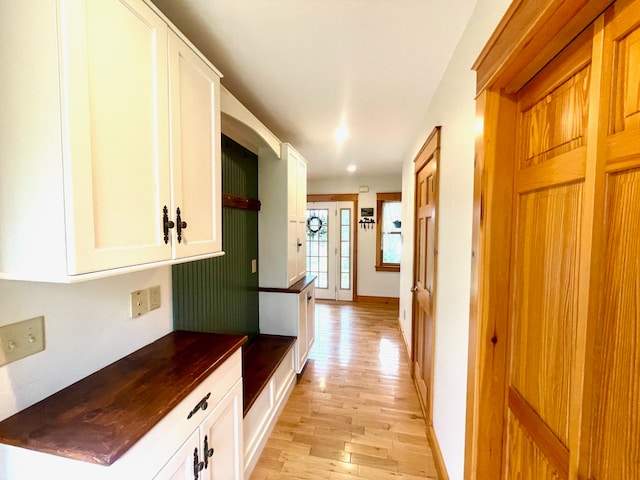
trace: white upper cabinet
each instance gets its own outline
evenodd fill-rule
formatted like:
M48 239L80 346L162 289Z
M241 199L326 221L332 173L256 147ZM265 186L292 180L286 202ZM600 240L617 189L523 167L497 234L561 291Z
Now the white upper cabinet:
M306 199L307 163L293 148L288 145L283 150L283 157L288 163L288 220L289 224L288 243L289 248L287 268L288 282L290 286L306 274Z
M261 207L259 214L259 287L287 288L306 274L306 197L307 163L301 155L289 144L281 144L281 154L279 159L270 149L261 149L258 164L258 176Z
M0 61L12 67L1 69L0 159L0 278L67 282L83 280L187 259L221 254L219 74L172 32L170 25L143 0L61 0L57 2L25 1L3 3L0 9L0 31L4 32L0 48ZM178 207L182 213L181 224L176 220Z
M221 208L222 194L221 185L220 118L220 77L185 43L170 31L169 39L171 118L171 171L173 191L172 200L174 217L179 207L182 220L188 226L184 229L176 219L175 224L176 236L173 243L175 259L222 251Z
M70 190L65 183L67 238L67 274L73 275L169 259L172 254L163 241L161 220L163 205L170 205L168 86L167 25L140 0L100 0L72 1L61 1L61 89L63 148L63 164L70 181Z

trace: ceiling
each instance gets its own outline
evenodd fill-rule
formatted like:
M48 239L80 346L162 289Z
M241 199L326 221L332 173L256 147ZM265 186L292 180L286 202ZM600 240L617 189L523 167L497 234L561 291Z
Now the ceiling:
M476 0L152 0L160 9L211 61L225 75L221 83L281 140L292 144L309 162L308 173L310 178L342 177L346 175L369 176L401 175L402 165L411 151L421 130L427 108L454 49L466 25ZM348 131L348 137L340 143L333 135L341 125ZM356 165L356 173L347 173L347 165Z

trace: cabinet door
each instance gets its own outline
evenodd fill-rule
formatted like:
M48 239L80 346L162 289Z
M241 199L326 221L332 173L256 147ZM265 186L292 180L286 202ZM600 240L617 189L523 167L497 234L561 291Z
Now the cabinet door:
M196 466L201 460L201 454L199 438L199 432L197 429L172 457L156 476L152 480L192 480L197 477L195 472ZM197 454L197 462L195 462Z
M302 371L308 355L308 346L307 339L308 335L307 328L307 290L303 290L298 296L298 328L297 343L298 347L297 370L297 374Z
M295 173L296 175L295 179L296 183L296 213L299 222L306 222L307 187L307 165L305 160L297 156L296 161L296 169Z
M288 285L290 286L300 278L298 265L301 257L306 259L306 252L305 248L306 240L300 237L307 232L301 231L299 222L295 219L289 219L288 224L288 232L287 239L288 243L287 266L287 275Z
M288 158L288 224L289 232L288 237L289 245L288 252L287 275L289 286L306 274L306 190L307 168L306 161L291 149L289 149Z
M200 430L200 440L204 455L205 466L201 473L201 480L216 480L220 479L237 480L243 479L244 475L242 419L242 382L240 379L226 396L216 406L202 424Z
M61 101L63 124L63 148L65 179L67 247L67 271L71 275L169 259L172 253L162 239L162 208L170 204L167 55L167 25L141 0L60 0Z
M169 43L171 121L170 125L172 142L171 153L171 172L173 193L172 212L177 228L176 211L180 208L181 218L187 225L179 239L177 230L173 234L173 254L176 259L222 251L221 228L221 199L220 115L219 110L220 80L217 74L177 36L170 31Z
M315 341L315 293L314 282L306 289L306 322L307 344L307 355L309 354L312 347Z

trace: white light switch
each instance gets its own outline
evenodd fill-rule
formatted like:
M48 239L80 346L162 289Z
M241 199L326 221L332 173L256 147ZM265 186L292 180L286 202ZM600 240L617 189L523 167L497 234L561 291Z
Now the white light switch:
M251 264L251 273L256 273L257 271L257 263L256 259L252 259Z

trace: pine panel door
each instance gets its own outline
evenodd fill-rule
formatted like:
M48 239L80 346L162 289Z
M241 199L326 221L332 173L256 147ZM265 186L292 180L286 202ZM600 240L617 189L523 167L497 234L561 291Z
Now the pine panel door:
M602 174L598 177L603 195L601 209L601 253L594 259L600 267L599 276L593 279L595 291L599 293L599 304L593 310L594 344L592 361L593 377L589 383L593 388L590 406L590 438L584 443L591 445L588 478L594 480L640 479L640 297L638 290L640 277L640 135L640 1L616 1L606 15L603 61L603 113L600 120L604 154L600 159Z
M428 139L416 162L416 209L415 228L416 236L415 247L414 288L413 347L413 376L427 424L432 425L432 397L434 362L435 330L435 301L437 246L437 235L436 220L438 189L438 172L440 132L438 127Z
M578 321L578 284L583 192L585 174L591 69L592 28L577 39L517 94L518 117L514 182L514 204L509 329L509 354L505 392L507 397L505 478L538 480L569 477L570 413L573 368L575 363Z

